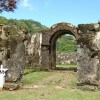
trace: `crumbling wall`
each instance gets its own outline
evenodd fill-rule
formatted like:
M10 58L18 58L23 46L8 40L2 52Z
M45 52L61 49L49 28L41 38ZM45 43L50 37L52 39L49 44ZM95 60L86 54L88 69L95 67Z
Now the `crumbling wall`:
M96 89L99 88L100 82L100 44L99 46L100 42L100 26L97 22L97 24L82 24L78 25L78 33L80 36L80 37L77 42L78 42L77 49L77 63L79 67L78 68L78 83L79 81L78 85L84 88Z
M40 36L42 36L38 33L32 35L28 34L28 31L23 30L18 31L16 27L14 26L12 26L0 25L0 64L1 64L5 65L3 66L9 69L8 70L6 74L6 82L10 82L11 83L16 84L20 83L21 78L22 80L23 72L25 67L29 67L33 68L38 67L40 68L41 64L40 57L41 53L40 48ZM4 87L8 89L10 88L14 89L19 87L11 84Z
M76 52L57 52L56 55L56 63L57 65L62 64L77 64L77 61Z
M4 66L4 67L8 68L6 79L7 82L18 83L18 81L20 81L23 75L23 71L26 65L26 67L29 67L33 68L36 67L40 67L40 57L41 53L40 48L40 34L38 33L31 35L27 33L29 32L25 31L18 31L15 26L10 26L0 25L0 64L3 64Z
M27 40L25 42L25 48L26 46L25 50L26 60L26 66L25 64L26 67L35 68L40 68L41 67L40 62L40 57L41 53L40 48L40 33L38 33L31 35L27 36Z
M2 45L0 47L2 50L2 56L1 61L2 59L2 64L7 68L8 68L6 79L6 81L11 82L18 82L22 77L23 72L23 68L25 65L25 52L24 39L24 37L25 39L24 34L18 34L18 33L15 27L5 26L1 26L3 27L1 35L0 39L1 37L1 43Z

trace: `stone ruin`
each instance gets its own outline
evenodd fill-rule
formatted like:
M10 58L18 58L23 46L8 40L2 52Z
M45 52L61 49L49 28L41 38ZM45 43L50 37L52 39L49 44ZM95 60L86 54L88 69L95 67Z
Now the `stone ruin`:
M96 89L100 89L100 25L99 23L91 24L79 24L77 27L69 23L59 23L54 25L49 29L45 30L39 33L31 35L29 35L27 31L17 31L15 27L6 26L4 25L0 25L0 63L1 63L10 70L7 71L6 80L6 82L8 82L16 84L20 83L20 81L23 75L23 71L26 65L27 66L34 68L38 68L46 70L51 69L55 69L56 65L56 42L59 37L65 34L70 34L74 36L76 38L77 42L77 63L78 67L77 70L78 76L77 80L78 79L77 83L78 87L84 89L84 88L89 89L95 90Z
M77 65L77 53L75 52L57 52L56 55L56 65L72 65L70 64L74 65Z

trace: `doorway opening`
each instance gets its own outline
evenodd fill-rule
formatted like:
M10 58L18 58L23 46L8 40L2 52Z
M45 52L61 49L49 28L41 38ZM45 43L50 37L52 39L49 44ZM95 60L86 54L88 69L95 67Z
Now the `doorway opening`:
M59 30L55 32L52 36L50 40L50 47L51 45L50 52L50 63L51 69L62 69L73 70L71 69L75 70L77 69L76 62L77 62L76 60L76 53L75 53L77 49L76 47L77 43L77 38L74 33L68 30L64 29L63 30ZM74 57L75 59L73 59Z
M77 47L76 48L77 43L76 39L73 35L67 34L63 34L65 35L61 35L56 41L56 68L55 69L70 70L72 70L76 71L77 69L77 59L76 55Z

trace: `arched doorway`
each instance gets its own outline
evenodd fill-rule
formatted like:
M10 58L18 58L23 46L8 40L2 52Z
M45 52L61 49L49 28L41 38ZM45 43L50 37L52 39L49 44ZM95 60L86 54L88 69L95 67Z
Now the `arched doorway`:
M66 35L63 35L57 39L56 44L56 68L54 69L59 70L69 70L72 71L70 70L77 71L77 42L76 38L72 35L68 34L64 34Z
M56 43L57 39L63 35L67 34L72 35L76 38L77 38L75 34L73 34L70 30L62 29L64 30L60 30L54 33L51 38L50 41L50 47L51 45L50 52L50 63L51 69L55 69L56 67Z
M42 68L47 69L54 69L56 66L56 40L61 36L65 34L69 34L74 36L76 39L76 41L79 37L79 35L77 33L77 27L76 27L69 23L59 23L54 25L50 28L50 29L42 33L41 46L41 62Z

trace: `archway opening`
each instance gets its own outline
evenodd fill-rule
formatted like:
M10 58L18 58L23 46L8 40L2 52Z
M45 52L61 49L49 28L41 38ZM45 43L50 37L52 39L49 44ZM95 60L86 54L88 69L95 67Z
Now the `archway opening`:
M76 56L77 46L76 47L77 43L76 38L74 36L67 33L68 34L64 34L59 37L58 38L56 41L56 69L59 69L66 70L64 69L68 70L72 70L76 71L77 69L77 60Z
M76 38L77 38L71 31L67 30L60 30L56 32L52 35L50 42L51 47L50 50L50 63L51 69L64 69L64 70L66 69L71 70L75 70L77 69L76 60L76 54L75 52L77 51L76 44L77 46L77 42ZM74 56L74 60L73 58Z

